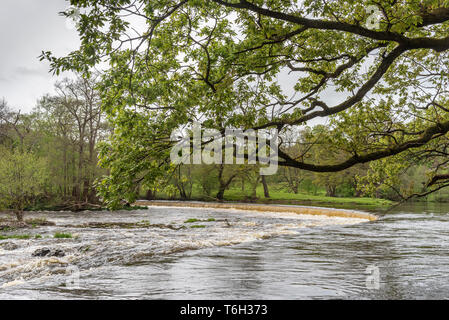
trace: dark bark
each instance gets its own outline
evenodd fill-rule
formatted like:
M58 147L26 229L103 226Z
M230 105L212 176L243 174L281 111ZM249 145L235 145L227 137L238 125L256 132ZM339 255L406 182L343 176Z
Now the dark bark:
M225 167L222 163L219 167L219 172L218 176L219 184L219 189L217 194L216 197L220 201L224 199L224 195L225 191L229 186L233 180L237 175L236 173L232 175L227 179L224 178L224 171Z
M224 187L220 186L219 190L216 196L217 199L221 201L222 200L224 199L224 195L225 189Z
M440 174L442 175L437 175L435 176L428 182L427 187L433 186L434 185L438 183L441 183L441 181L449 180L449 174Z
M297 185L292 186L291 188L294 193L294 194L298 194L299 192L299 186Z
M152 191L154 190L148 189L146 195L146 200L154 200L155 198L155 192Z
M359 24L351 24L339 21L335 21L314 19L307 18L287 13L272 10L258 6L246 0L241 0L237 3L232 3L221 0L212 0L223 6L251 11L260 15L291 23L305 27L309 29L330 30L347 32L364 37L376 40L396 42L400 44L412 47L417 46L432 49L439 51L449 48L449 37L443 39L427 38L409 38L401 34L388 31L378 31L365 28ZM420 13L423 20L417 27L423 27L441 23L449 20L449 8L438 8L430 12L424 10Z
M21 210L18 210L14 211L14 213L16 217L19 222L23 222L24 212Z
M177 183L178 190L180 194L180 197L185 200L188 199L187 194L183 186L184 185L178 184Z
M337 164L327 165L315 165L297 161L292 158L281 150L279 150L279 157L285 160L278 163L282 166L292 167L314 172L338 172L352 167L357 164L366 163L395 155L410 149L421 147L430 141L449 132L449 122L445 122L443 123L438 123L428 128L419 138L412 140L403 143L384 150L377 151L363 155L355 155L347 160Z
M270 198L268 186L268 184L267 184L265 176L262 175L261 177L262 183L264 190L264 194L265 198Z
M331 197L335 197L336 195L336 188L338 188L334 185L328 185L330 186L326 186L326 196Z

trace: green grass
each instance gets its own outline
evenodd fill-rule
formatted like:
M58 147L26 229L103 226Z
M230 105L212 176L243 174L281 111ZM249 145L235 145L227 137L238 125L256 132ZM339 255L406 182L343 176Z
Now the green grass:
M21 240L26 240L31 238L31 235L0 235L0 240L16 239Z
M55 233L54 236L54 238L61 239L68 239L72 238L72 235L71 234L63 233Z
M210 218L206 220L194 219L196 218L193 218L189 219L183 222L186 224L198 222L215 222L216 220L214 218Z
M270 198L265 198L262 185L258 186L256 194L257 199L251 200L251 192L249 188L244 191L237 187L226 190L224 197L224 201L239 202L247 202L265 204L276 204L316 206L331 207L351 209L385 209L395 204L395 202L389 200L363 197L329 197L325 195L325 189L317 189L315 193L311 194L304 191L297 194L292 193L284 189L282 189L277 185L269 185ZM194 185L191 200L202 201L214 201L215 192L209 197L205 196L197 185ZM157 199L164 200L181 200L177 198L173 199L160 192ZM184 223L192 223L199 221L194 219L192 221Z
M137 223L138 226L146 227L151 226L151 225L150 221L146 220L143 220Z
M268 199L264 198L263 190L260 186L257 190L258 202L273 201L278 201L276 200L285 201L312 202L318 203L341 204L354 204L374 206L388 206L393 204L393 202L385 199L367 198L345 197L328 197L324 195L313 195L302 193L297 194L291 193L281 190L282 191L274 190L270 191L270 198ZM225 192L225 200L234 201L242 201L249 195L243 194L241 189L230 189Z

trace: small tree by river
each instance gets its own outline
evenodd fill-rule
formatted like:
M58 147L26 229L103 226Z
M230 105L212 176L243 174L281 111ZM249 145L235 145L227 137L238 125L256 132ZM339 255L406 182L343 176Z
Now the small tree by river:
M15 215L18 221L23 221L23 213L25 208L33 204L38 197L44 194L44 188L48 178L47 165L45 159L38 157L32 153L27 151L22 151L18 149L12 151L3 148L0 152L2 153L0 160L0 210L5 210L12 211Z

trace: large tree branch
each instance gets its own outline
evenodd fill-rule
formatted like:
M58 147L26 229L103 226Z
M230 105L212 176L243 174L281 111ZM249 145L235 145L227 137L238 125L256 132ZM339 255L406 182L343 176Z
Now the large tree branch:
M421 24L418 26L428 26L436 24L442 23L449 20L449 8L438 8L429 12L425 12L421 14L421 16L423 20Z
M445 181L449 180L449 174L440 174L435 176L428 182L427 187L430 187L436 184L441 182L442 180Z
M421 147L433 139L449 132L449 120L448 122L440 123L430 127L417 139L411 140L387 149L374 152L363 155L356 155L338 164L326 165L316 165L297 161L281 150L279 150L279 157L284 160L278 163L283 166L292 167L315 172L338 172L354 166L354 165L361 164L377 160L396 155L404 151L414 148Z
M381 31L371 30L358 25L351 24L339 21L331 21L315 19L311 19L287 13L275 11L257 6L245 0L241 0L238 2L230 2L222 0L211 0L219 4L231 8L248 10L264 16L300 25L312 29L341 31L346 32L376 40L385 41L392 41L412 47L416 46L425 42L425 47L439 51L443 51L449 48L449 38L442 39L428 38L409 38L397 33L386 31ZM421 13L423 21L418 27L422 27L444 22L449 20L449 10L446 8L439 8L442 10L435 10L431 12L425 12Z
M357 93L339 105L332 107L323 108L323 110L315 111L305 115L297 119L277 121L267 123L253 129L264 129L270 127L282 127L286 125L298 125L318 117L324 117L336 114L345 110L353 106L362 100L366 95L380 80L394 62L406 49L399 45L384 58L376 71L372 76L357 92ZM324 102L320 102L321 106L325 106Z

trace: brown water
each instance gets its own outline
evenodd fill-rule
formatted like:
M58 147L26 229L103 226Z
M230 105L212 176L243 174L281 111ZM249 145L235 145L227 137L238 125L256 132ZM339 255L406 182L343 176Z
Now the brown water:
M374 298L397 299L411 299L449 298L449 206L428 207L415 205L401 207L375 221L350 218L298 215L291 213L257 212L215 209L158 207L130 212L41 213L49 220L56 222L56 226L34 228L31 233L43 235L42 239L0 241L0 299L130 299L367 299ZM175 227L188 226L179 230L158 227L125 229L92 229L68 227L62 225L77 225L90 222L138 222L143 220ZM33 257L32 252L43 247L58 248L66 253L65 257ZM367 286L367 268L379 268L379 289ZM54 232L72 233L73 239L52 239ZM207 220L213 218L217 221L183 223L192 218ZM66 280L77 275L74 287ZM189 228L200 224L205 228Z

